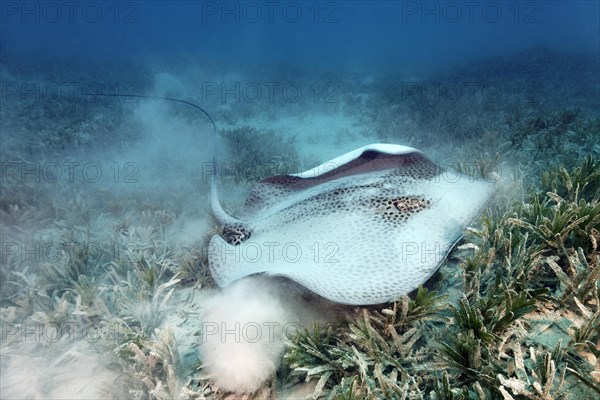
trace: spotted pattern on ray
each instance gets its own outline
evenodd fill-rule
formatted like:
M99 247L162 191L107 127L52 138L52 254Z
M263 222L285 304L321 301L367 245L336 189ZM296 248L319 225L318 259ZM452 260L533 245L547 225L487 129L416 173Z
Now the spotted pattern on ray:
M278 203L292 193L296 193L311 187L345 177L365 173L370 173L387 170L392 170L392 176L405 177L415 179L428 179L438 175L443 171L440 167L418 152L407 154L400 157L393 155L367 150L359 157L339 167L333 163L326 166L332 168L326 173L308 178L301 178L291 175L278 175L263 180L252 189L245 202L242 216L250 216L264 208L268 208Z
M296 175L275 176L262 181L254 187L247 199L239 219L232 218L221 209L214 191L213 208L224 226L224 237L214 235L210 242L209 265L216 282L222 286L249 275L260 274L284 276L294 280L328 299L346 304L374 304L392 300L416 288L435 272L464 229L478 214L495 189L492 183L454 173L454 180L445 179L444 170L417 150L403 146L374 144L339 157L312 170ZM297 258L283 252L285 248L296 251Z

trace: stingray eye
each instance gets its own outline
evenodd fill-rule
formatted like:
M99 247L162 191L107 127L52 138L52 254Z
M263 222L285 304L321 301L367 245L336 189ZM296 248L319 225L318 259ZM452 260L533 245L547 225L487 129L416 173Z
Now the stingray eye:
M222 236L225 241L230 244L235 246L240 244L250 238L251 232L247 229L242 226L237 225L235 226L224 226Z

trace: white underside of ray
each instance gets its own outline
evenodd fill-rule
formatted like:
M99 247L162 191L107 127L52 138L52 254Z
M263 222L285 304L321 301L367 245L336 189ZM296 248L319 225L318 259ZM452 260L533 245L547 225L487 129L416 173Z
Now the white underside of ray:
M358 189L346 200L351 203L372 195L369 191L385 190L386 196L421 196L431 200L431 207L410 217L406 223L399 227L390 226L370 212L317 213L319 205L304 201L329 190L346 186L356 187L378 181L378 174L363 174L343 178L314 187L293 195L274 206L262 211L251 223L252 237L238 246L230 245L217 235L210 240L209 263L214 278L221 287L241 278L256 273L285 276L297 281L322 296L338 302L352 304L374 304L388 301L414 289L432 275L462 231L477 215L493 191L493 185L483 181L474 181L463 175L452 175L451 179L445 179L443 175L428 179L399 178L398 184L378 189ZM346 162L365 152L363 148L347 158ZM397 151L414 152L409 148L398 145ZM304 215L302 219L289 220L294 214Z

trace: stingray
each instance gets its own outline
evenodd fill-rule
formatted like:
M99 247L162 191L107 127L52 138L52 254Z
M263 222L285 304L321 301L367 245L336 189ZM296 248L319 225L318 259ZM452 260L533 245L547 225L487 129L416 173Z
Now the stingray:
M371 144L352 151L312 169L298 174L274 176L260 181L250 192L238 217L232 217L220 206L214 174L211 189L211 202L214 215L222 226L222 234L211 237L208 253L209 269L217 284L222 287L242 278L256 274L282 276L293 280L320 295L335 302L358 305L376 304L391 301L417 288L437 270L466 227L475 219L495 190L492 183L447 170L429 160L419 150L406 146L387 144ZM91 96L146 98L182 103L197 109L209 119L215 134L215 151L218 135L215 122L206 110L188 101L161 96L84 93Z
M419 287L437 270L466 227L476 218L495 190L493 183L461 174L441 167L414 148L389 144L371 144L350 152L303 173L270 177L259 182L252 188L238 216L234 217L225 212L219 202L216 186L212 187L212 205L214 214L222 227L222 233L211 238L208 254L209 268L217 284L222 287L247 276L258 274L281 276L291 279L323 297L335 302L356 305L376 304L391 301Z

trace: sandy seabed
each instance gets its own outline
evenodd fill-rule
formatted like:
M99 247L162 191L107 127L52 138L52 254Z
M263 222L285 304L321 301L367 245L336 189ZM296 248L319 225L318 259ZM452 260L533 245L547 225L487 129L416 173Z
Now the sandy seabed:
M209 111L220 133L216 150L218 159L231 172L218 182L223 205L235 215L254 180L276 174L299 172L371 142L389 142L417 147L442 165L478 166L487 159L501 187L500 203L523 196L552 165L574 168L590 153L598 159L600 150L598 79L592 77L598 61L538 50L543 57L518 54L507 60L487 60L432 77L316 74L301 76L284 71L255 73L239 68L230 72L195 69L192 64L115 70L109 75L76 67L31 73L16 60L1 66L3 82L12 82L18 90L4 93L1 110L2 160L1 228L2 334L2 398L301 398L332 393L351 380L344 373L280 363L294 334L304 329L332 324L341 339L357 334L346 326L364 313L383 309L340 306L329 302L282 278L251 277L222 290L216 287L206 265L207 238L219 230L210 212L208 169L215 158L214 133L205 116L188 106L156 100L51 95L50 86L71 79L110 91L128 85L141 94L187 99ZM516 322L504 342L521 343L524 355L515 347L500 352L513 360L510 373L493 385L512 395L535 393L534 385L521 388L518 378L527 381L535 354L572 341L573 327L581 328L598 315L598 299L590 294L576 305L546 306ZM432 287L455 305L464 294L462 268L469 240L441 268L444 279ZM555 359L556 379L547 391L564 399L593 398L594 390L567 372L564 384L558 384L568 365ZM392 369L379 371L412 396L433 393L432 378L412 380ZM589 381L599 387L598 347L567 361L580 363ZM520 85L531 79L528 59L544 64L545 76L537 73L532 92ZM449 382L456 394L465 381L460 371L453 371ZM276 90L268 96L266 81L295 89L295 95ZM450 88L474 89L472 82L480 83L472 95L450 96ZM485 88L494 84L502 93L492 98ZM566 289L555 281L548 287L559 294ZM515 66L513 70L489 67L500 62ZM588 225L592 236L598 233L600 221ZM596 327L587 340L595 344L599 339ZM578 74L569 74L569 63L579 65ZM431 373L442 361L429 359ZM36 88L27 95L19 89L26 86ZM448 322L451 315L447 308L440 312ZM562 67L547 68L547 59ZM590 270L599 268L589 256Z

